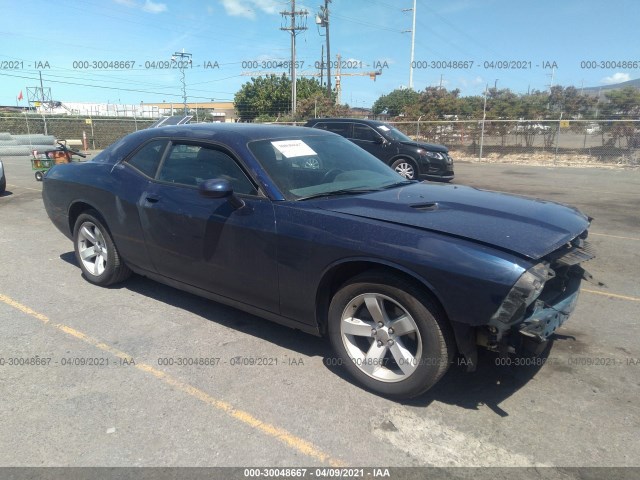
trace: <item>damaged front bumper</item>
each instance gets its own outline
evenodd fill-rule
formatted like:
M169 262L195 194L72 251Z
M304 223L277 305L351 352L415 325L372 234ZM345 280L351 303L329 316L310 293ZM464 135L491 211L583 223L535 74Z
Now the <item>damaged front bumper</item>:
M567 283L567 288L555 301L552 305L547 304L541 300L537 300L530 315L522 321L518 330L520 334L533 340L540 342L546 341L568 318L574 310L578 300L581 278L573 277Z
M510 353L523 352L538 354L544 350L547 341L568 318L576 307L582 280L593 281L591 275L582 268L581 264L596 257L585 240L587 231L580 236L546 257L525 272L515 284L487 325L476 329L476 344L497 352L504 356Z

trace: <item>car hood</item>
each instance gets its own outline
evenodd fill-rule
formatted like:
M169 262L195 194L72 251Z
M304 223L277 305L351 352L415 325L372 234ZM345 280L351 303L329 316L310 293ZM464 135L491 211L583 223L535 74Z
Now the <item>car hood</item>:
M448 152L448 148L442 145L414 142L407 141L403 141L399 142L406 146L421 148L429 151L442 152Z
M589 226L590 219L575 208L552 202L496 192L487 191L465 186L415 183L404 187L356 196L333 198L318 201L317 206L324 210L433 231L475 241L508 251L536 260L555 250L580 234Z

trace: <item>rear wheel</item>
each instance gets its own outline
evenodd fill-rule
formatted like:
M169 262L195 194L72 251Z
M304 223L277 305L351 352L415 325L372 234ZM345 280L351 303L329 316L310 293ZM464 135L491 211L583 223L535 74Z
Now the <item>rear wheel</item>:
M416 179L417 174L417 170L415 164L411 161L407 159L399 159L394 162L391 166L396 172L408 180L412 180Z
M92 283L103 286L107 286L124 280L131 275L130 269L123 263L109 232L97 212L90 210L80 215L76 221L74 229L74 242L76 258L86 279Z
M360 274L341 287L331 301L328 324L330 339L340 361L354 378L368 389L386 396L396 398L410 398L425 392L443 376L452 360L454 349L444 315L426 294L413 284L394 274L378 272Z
M42 181L43 179L43 172L40 171L36 171L35 174L35 179L38 181Z

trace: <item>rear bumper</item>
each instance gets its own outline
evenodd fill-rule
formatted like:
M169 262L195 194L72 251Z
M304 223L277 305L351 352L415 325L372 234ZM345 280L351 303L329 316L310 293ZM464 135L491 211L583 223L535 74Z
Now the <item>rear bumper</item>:
M48 190L44 184L43 186L42 196L46 213L56 228L69 239L72 239L72 232L70 231L69 218L66 211L58 207L54 206L53 202L48 197ZM46 177L44 182L47 182Z

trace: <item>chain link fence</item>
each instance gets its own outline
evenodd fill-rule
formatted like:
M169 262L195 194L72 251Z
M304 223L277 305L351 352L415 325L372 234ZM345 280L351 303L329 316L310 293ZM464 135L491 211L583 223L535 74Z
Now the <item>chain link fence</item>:
M96 150L103 149L120 138L132 132L146 128L153 123L155 119L124 118L50 117L35 114L23 114L19 115L8 115L0 116L0 136L7 133L11 136L44 134L53 137L57 140L65 140L77 143L82 141L84 134L89 149Z
M629 165L640 165L640 120L566 120L548 121L526 120L471 120L453 121L421 121L389 122L410 137L419 141L441 144L448 147L455 159L513 163L534 163L557 164L582 163L588 164L599 163ZM92 150L103 149L126 134L146 128L153 123L155 119L126 118L50 117L34 114L0 115L0 135L49 135L58 140L65 140L79 143L86 135L87 147Z
M609 163L631 165L640 165L640 120L561 120L553 121L521 120L515 121L509 120L433 121L390 122L400 130L412 138L420 141L445 145L452 151L454 158L493 161L514 161L518 163L528 160L532 162L560 164L565 163Z

